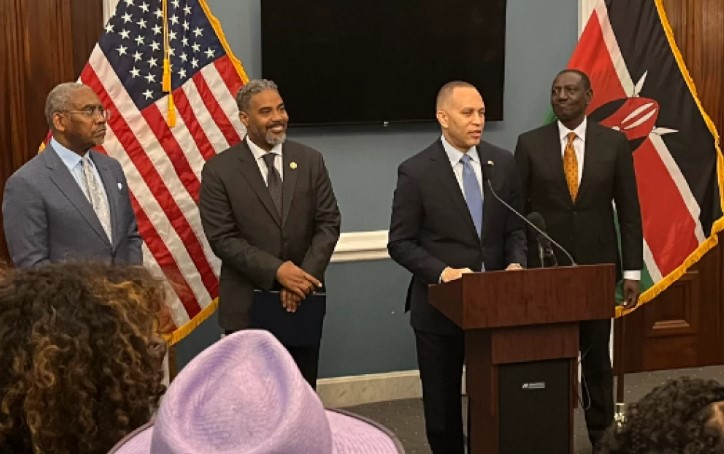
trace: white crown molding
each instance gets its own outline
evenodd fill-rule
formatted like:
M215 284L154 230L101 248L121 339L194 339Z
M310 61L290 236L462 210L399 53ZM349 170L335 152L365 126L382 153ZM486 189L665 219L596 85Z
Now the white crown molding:
M596 5L600 0L579 0L579 6L578 29L578 36L580 37L587 22L590 16Z
M388 230L379 230L377 231L345 232L341 234L332 257L331 261L337 263L341 262L362 261L388 259L389 257L387 250Z

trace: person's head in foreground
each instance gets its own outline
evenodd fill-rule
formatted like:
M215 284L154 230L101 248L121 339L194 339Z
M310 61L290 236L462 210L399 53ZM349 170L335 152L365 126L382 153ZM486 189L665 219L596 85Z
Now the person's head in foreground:
M683 377L668 381L665 385L657 387L639 401L628 406L625 416L625 422L621 428L612 427L602 441L597 452L602 453L650 454L703 454L724 453L724 386L715 381Z
M142 267L112 267L108 265L63 263L36 268L5 270L0 273L0 452L35 453L104 453L127 434L148 421L164 389L161 363L166 346L156 334L156 316L165 301L165 287Z
M353 415L326 410L317 396L301 375L290 355L272 334L260 330L243 330L225 337L192 360L171 383L153 423L137 431L119 443L111 452L117 454L266 453L285 454L370 453L383 454L404 452L396 438L382 427Z

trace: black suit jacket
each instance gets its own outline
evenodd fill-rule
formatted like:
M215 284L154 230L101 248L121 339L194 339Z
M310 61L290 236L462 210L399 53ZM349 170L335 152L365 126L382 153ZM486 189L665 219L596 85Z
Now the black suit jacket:
M402 163L398 169L398 180L393 202L388 249L391 257L413 274L406 299L406 310L411 310L411 324L416 329L437 334L458 334L462 331L428 302L428 285L438 283L440 275L446 266L457 268L467 267L475 271L481 270L483 262L486 270L501 270L511 263L526 264L525 234L522 222L511 213L484 188L484 200L482 241L478 236L461 190L441 141L438 140L425 150ZM522 196L518 174L512 154L487 142L481 142L477 149L482 163L492 160L495 164L491 171L491 181L494 189L507 202L518 209L522 209Z
M276 271L283 262L289 260L322 281L340 232L340 214L329 177L321 154L314 149L289 140L283 146L283 202L282 217L278 214L251 150L245 141L215 156L206 163L202 172L199 206L202 224L212 250L222 261L220 280L219 323L224 330L237 330L249 327L251 319L251 306L254 288L269 290L277 287Z
M615 263L620 279L623 264L623 270L641 270L643 265L643 245L641 219L632 154L625 136L621 133L594 123L589 119L587 123L583 172L576 203L571 200L564 175L559 130L556 122L522 134L518 139L515 156L526 196L526 211L539 213L544 217L549 234L572 254L578 264ZM623 262L619 256L612 201L615 201L622 242ZM571 263L560 251L555 251L560 265Z

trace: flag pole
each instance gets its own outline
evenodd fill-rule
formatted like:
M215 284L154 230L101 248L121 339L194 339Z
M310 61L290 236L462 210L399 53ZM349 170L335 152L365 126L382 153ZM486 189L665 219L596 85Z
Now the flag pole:
M624 350L625 326L625 316L621 316L614 319L614 370L616 377L616 396L615 403L614 422L618 430L625 423L624 380L625 371L624 362L625 355Z

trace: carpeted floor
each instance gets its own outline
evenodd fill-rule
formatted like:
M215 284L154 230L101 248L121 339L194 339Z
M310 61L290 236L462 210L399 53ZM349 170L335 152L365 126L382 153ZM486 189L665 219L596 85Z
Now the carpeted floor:
M399 437L408 454L430 454L430 449L426 442L422 404L421 399L409 399L368 404L345 408L359 414L381 423L392 430ZM630 374L625 376L625 402L633 402L642 397L654 387L664 383L667 379L682 376L687 376L714 379L724 383L724 366L712 366L701 368L672 370ZM576 453L585 454L591 453L591 449L586 433L582 410L576 409L574 417L574 444Z

